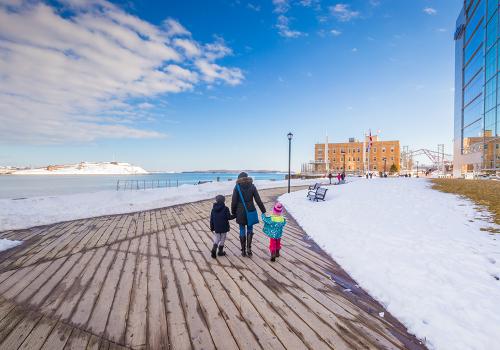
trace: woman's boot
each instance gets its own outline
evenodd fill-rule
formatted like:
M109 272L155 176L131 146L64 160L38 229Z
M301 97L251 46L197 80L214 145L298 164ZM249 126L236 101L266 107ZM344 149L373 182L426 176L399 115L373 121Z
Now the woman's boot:
M211 252L211 257L215 259L216 257L217 249L218 245L216 244L214 244L212 249Z
M247 256L251 257L252 256L251 245L252 245L253 233L249 233L247 236Z
M241 250L242 254L240 255L245 256L246 256L246 236L240 236Z
M227 253L223 250L224 248L224 246L222 245L218 247L218 254L216 255L221 256L225 256L226 254Z

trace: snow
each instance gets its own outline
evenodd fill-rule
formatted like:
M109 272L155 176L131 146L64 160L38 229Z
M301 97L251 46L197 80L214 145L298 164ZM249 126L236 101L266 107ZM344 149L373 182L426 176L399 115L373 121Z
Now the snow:
M3 251L14 247L22 243L21 241L16 241L5 239L0 239L0 251Z
M148 172L142 168L137 166L134 166L128 163L108 162L95 163L87 162L82 162L78 164L50 166L45 168L27 169L13 171L11 175L127 175L148 174Z
M280 197L285 207L316 242L321 246L366 290L402 322L431 349L498 349L500 340L500 238L480 229L494 224L487 222L488 214L477 209L474 203L455 195L442 193L431 189L428 180L400 178L396 179L364 179L343 185L329 187L326 201L315 203L305 199L305 191L294 192Z
M228 195L232 193L235 183L227 181L228 182L216 182L197 185L183 185L178 187L141 190L118 191L114 190L96 192L54 196L32 197L23 199L0 199L0 231L19 229L65 221L107 215L125 213L158 208L212 198L219 194ZM258 189L264 189L287 186L287 181L260 180L255 182ZM292 185L306 185L318 181L317 178L312 180L292 180Z

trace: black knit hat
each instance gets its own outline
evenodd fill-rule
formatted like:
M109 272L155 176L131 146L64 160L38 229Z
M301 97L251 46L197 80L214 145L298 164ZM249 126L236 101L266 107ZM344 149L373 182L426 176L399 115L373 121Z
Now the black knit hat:
M248 174L246 172L242 172L238 175L238 179L246 177L248 177Z
M217 195L215 199L217 203L224 203L225 201L225 197L221 195Z

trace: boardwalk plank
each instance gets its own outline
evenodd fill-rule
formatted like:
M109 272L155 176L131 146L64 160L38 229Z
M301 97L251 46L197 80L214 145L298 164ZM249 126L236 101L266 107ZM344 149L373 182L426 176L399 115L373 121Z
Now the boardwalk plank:
M133 347L142 347L146 346L147 334L147 304L148 282L148 262L149 236L145 235L140 238L139 255L137 260L137 264L130 304L130 309L127 321L126 336L125 340L127 345Z
M52 330L51 334L49 336L46 340L41 350L61 350L65 348L66 343L72 332L72 328L69 326L59 322Z
M123 269L110 312L106 328L105 335L112 341L120 343L125 343L125 338L126 320L129 310L130 300L136 265L137 256L139 245L139 239L135 239L131 240Z
M24 341L18 350L35 350L40 349L43 345L45 341L52 331L55 326L57 321L49 319L50 318L43 317L38 323L34 329Z
M15 328L3 341L0 345L0 350L8 350L17 349L24 341L35 327L37 323L41 318L41 316L37 316L33 314L27 314L22 320Z
M123 241L120 245L116 254L116 258L109 272L107 277L103 283L102 289L97 300L88 323L87 328L95 334L100 335L104 333L109 314L111 309L119 280L122 272L126 257L129 243L129 241Z

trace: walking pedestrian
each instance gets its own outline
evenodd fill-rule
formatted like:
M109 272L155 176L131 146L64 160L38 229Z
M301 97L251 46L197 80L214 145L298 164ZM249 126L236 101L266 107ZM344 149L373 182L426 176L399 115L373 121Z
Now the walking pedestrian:
M216 258L217 255L222 256L227 255L224 251L224 244L226 237L227 233L230 229L229 220L235 219L231 215L229 209L225 204L225 197L221 195L216 195L216 201L213 205L210 218L210 228L213 233L213 247L211 253L211 258Z
M269 249L271 256L271 261L275 261L276 257L280 257L281 243L281 239L283 232L284 227L286 224L286 220L283 215L283 207L281 203L277 202L274 207L271 216L268 217L262 214L262 219L264 223L263 231L270 239Z
M253 225L259 222L256 213L255 202L263 214L266 212L265 207L255 186L253 183L253 179L245 172L241 172L238 176L235 187L233 191L231 206L231 212L234 217L236 217L236 221L239 225L240 240L242 256L252 256L251 248L253 236Z
M332 180L333 176L331 172L330 171L328 175L329 181L330 186L332 184Z

